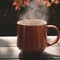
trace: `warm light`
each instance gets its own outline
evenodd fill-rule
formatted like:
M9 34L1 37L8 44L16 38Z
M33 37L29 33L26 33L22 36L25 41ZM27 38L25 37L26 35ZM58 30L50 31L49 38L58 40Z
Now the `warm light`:
M20 9L18 8L22 6L23 7L29 5L30 1L31 0L14 0L13 5L17 8L15 9ZM48 7L52 6L50 5L54 3L55 4L59 4L60 2L59 0L50 0L52 1L46 0L35 0L36 4L39 5L41 3L43 3Z
M52 0L52 3L59 4L59 0Z

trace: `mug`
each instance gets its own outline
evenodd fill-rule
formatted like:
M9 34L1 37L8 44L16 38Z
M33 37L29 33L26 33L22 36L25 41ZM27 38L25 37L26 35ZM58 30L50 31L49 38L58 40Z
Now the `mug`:
M42 20L36 19L26 19L24 20L18 21L17 24L17 45L19 49L23 52L42 52L45 48L54 44L59 40L59 31L57 27L53 25L47 25L47 22ZM52 28L56 30L57 34L57 36L55 40L53 41L51 42L53 43L49 43L47 40L47 30L48 28Z

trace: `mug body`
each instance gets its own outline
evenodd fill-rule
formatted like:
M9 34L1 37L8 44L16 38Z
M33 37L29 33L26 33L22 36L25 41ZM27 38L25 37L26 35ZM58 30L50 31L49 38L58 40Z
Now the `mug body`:
M21 48L21 51L26 52L40 52L44 50L46 48L47 44L47 25L46 21L41 20L37 20L33 19L34 20L29 20L25 19L27 20L22 20L17 22L17 45L20 50Z

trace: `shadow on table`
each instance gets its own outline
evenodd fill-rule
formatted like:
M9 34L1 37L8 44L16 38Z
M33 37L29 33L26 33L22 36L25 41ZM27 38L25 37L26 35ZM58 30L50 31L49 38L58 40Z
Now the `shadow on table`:
M19 53L19 59L22 60L46 60L50 59L48 60L52 59L56 60L55 59L60 57L60 56L54 55L44 52L40 53L41 52L31 53L21 53L23 52Z

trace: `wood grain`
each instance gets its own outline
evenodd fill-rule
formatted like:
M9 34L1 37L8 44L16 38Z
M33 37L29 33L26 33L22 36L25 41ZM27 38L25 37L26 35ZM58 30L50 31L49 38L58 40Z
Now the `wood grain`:
M0 37L0 60L21 60L26 58L26 60L60 60L60 41L57 42L55 45L52 45L52 46L48 47L44 50L44 52L41 53L35 54L34 55L33 54L30 54L30 55L29 54L24 54L25 53L21 54L21 50L18 49L18 47L16 46L16 43L17 43L17 37L16 36L5 36L5 37ZM55 36L48 36L48 38L47 38L49 40L49 42L52 41L54 38L57 38ZM33 57L36 57L34 59L33 58L31 58L31 56ZM30 55L32 55L30 56Z

